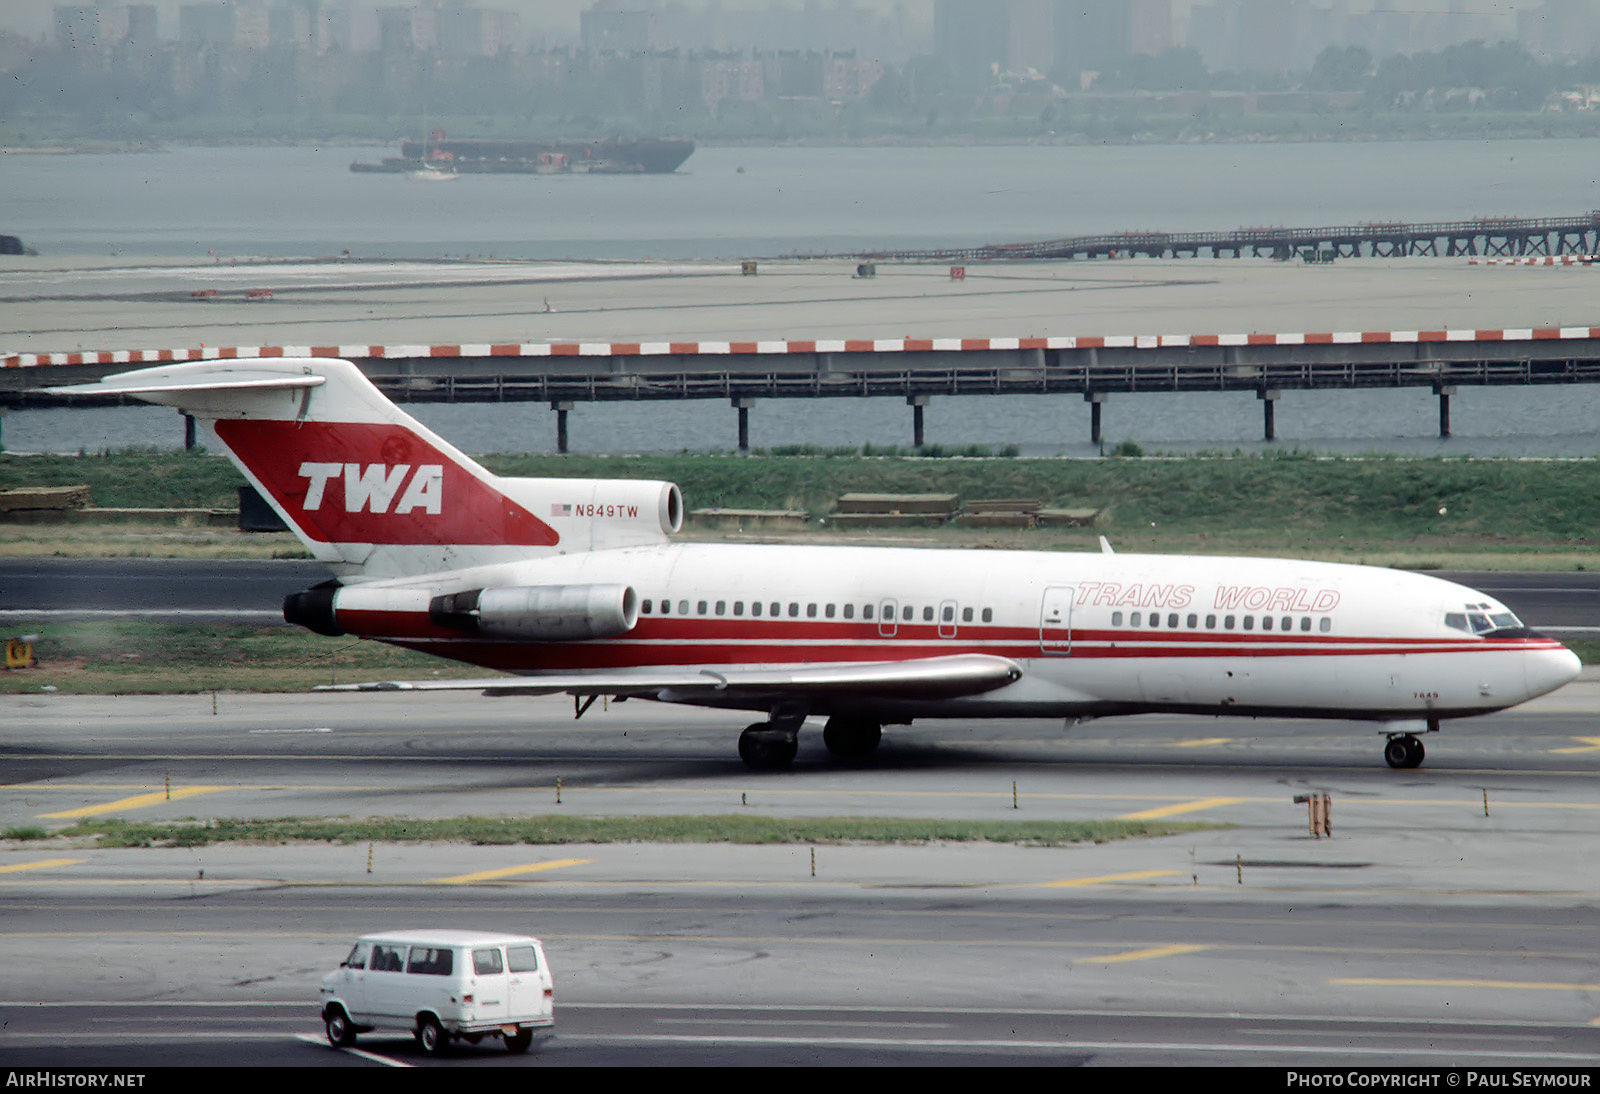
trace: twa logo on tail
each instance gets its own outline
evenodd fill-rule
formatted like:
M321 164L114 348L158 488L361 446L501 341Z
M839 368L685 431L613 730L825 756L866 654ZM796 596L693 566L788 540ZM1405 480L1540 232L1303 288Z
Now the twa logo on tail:
M368 509L374 513L386 513L410 470L410 465L357 464L306 462L301 464L299 474L310 482L302 504L305 511L317 511L322 505L329 481L343 476L343 502L345 513L356 513ZM418 465L393 512L398 515L420 508L426 513L440 515L443 507L443 465Z
M297 527L314 541L338 543L486 546L554 546L560 538L553 528L496 488L492 475L448 455L402 424L234 419L216 420L215 432Z

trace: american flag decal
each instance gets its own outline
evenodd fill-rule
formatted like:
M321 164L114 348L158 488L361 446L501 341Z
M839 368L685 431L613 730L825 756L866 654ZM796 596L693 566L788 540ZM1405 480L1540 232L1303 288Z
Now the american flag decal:
M551 517L570 517L572 514L572 504L552 504L551 509Z

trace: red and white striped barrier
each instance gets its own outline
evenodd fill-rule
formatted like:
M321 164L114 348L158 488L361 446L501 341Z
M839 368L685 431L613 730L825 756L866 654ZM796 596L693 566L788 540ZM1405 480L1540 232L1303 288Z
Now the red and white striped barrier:
M276 357L335 357L359 360L378 359L603 356L771 355L825 353L962 352L996 350L1120 348L1137 349L1196 347L1502 342L1600 339L1600 327L1580 327L1424 330L1361 332L1193 335L1152 335L965 338L664 342L593 342L506 344L295 345L18 354L0 357L0 367L13 368L58 365L135 364Z
M1509 258L1468 258L1468 265L1562 266L1581 265L1588 266L1600 260L1600 256L1590 255L1571 255L1565 256Z

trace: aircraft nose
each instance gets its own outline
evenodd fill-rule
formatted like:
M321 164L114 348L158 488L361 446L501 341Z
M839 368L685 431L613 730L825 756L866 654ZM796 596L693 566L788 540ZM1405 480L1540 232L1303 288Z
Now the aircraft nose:
M1524 654L1524 667L1526 687L1530 698L1545 694L1556 689L1577 678L1583 666L1577 655L1564 647L1551 649L1528 650Z

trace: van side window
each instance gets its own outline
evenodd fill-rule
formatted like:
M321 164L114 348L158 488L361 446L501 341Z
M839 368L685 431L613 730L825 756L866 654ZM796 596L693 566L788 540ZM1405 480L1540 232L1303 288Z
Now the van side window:
M536 950L531 946L507 946L506 951L509 971L513 973L530 972L537 971L539 967Z
M379 944L373 947L371 962L368 967L372 971L387 971L398 972L404 970L404 953L403 948Z
M416 946L410 949L410 962L406 972L411 974L432 975L450 975L453 970L453 951L449 949Z
M362 942L357 942L341 965L345 967L359 969L365 969L368 955L369 944Z
M486 949L474 949L472 953L474 969L474 973L478 975L493 975L503 973L504 967L501 952L497 947Z

